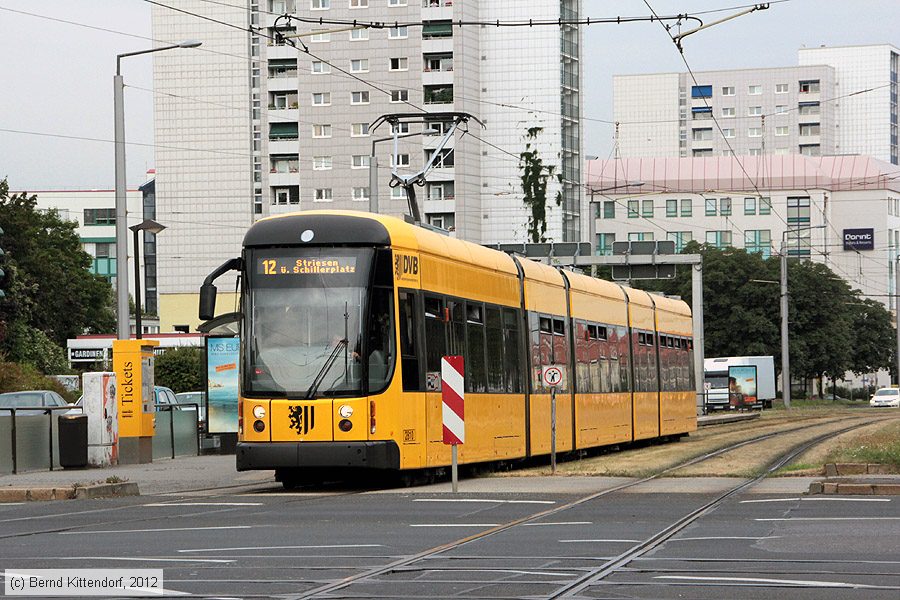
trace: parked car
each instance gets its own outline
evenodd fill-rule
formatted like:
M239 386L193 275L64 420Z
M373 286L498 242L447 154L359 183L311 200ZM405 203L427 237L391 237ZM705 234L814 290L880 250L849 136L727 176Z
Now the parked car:
M870 403L871 407L893 407L900 408L900 388L891 387L889 388L879 388L871 398Z
M193 403L199 407L198 418L198 424L201 430L204 429L206 421L206 392L183 392L175 395L178 403L182 405L182 410L194 410Z
M70 405L56 392L47 390L37 390L35 391L29 391L11 392L0 394L0 408L33 409L36 410L17 410L16 415L25 415L46 414L38 407L66 407ZM0 411L0 416L7 416L11 414L9 411Z
M156 410L182 410L178 402L174 393L170 388L161 386L154 386ZM171 409L168 408L170 405Z

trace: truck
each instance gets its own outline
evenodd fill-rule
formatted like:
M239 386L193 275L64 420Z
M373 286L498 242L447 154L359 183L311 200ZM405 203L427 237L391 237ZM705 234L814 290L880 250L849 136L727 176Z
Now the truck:
M743 356L735 357L705 358L704 363L704 394L706 411L717 410L734 410L742 408L772 408L772 401L776 395L774 359L772 356ZM755 378L751 375L755 366ZM739 381L742 373L745 379ZM756 389L745 389L752 386Z

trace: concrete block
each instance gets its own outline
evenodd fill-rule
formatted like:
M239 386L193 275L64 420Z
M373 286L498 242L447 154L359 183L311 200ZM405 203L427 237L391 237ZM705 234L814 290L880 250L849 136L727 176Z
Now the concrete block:
M838 471L836 465L832 463L827 463L825 466L825 476L830 477L834 477L838 476Z
M838 485L837 483L829 482L823 482L823 489L822 494L837 494Z
M900 495L900 483L876 483L872 485L873 493L877 495Z
M20 502L26 500L25 490L12 488L0 488L0 502L6 503L7 502Z
M810 484L808 494L812 495L817 494L822 494L824 489L824 482L812 482Z
M881 464L868 464L868 468L867 470L869 474L891 474L893 470L892 466Z
M124 483L106 484L101 484L77 488L75 494L75 499L86 499L131 496L139 496L138 484L134 482L122 482Z
M864 483L841 483L837 485L838 489L837 493L843 495L869 495L873 494L872 484Z
M866 474L868 465L864 463L841 463L836 465L837 470L839 475L859 475Z

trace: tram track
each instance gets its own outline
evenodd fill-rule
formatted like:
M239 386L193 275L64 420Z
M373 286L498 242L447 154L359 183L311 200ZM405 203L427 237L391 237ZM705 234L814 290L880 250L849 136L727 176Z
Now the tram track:
M363 583L379 581L383 576L418 571L430 571L441 570L428 565L428 561L448 552L480 541L505 531L567 511L605 496L644 484L681 469L722 455L729 452L785 434L785 430L779 429L696 456L647 476L594 493L553 508L537 512L484 530L463 538L440 545L413 555L400 558L382 566L313 588L297 595L283 596L290 600L301 600L318 597L333 598L346 596L333 594ZM603 558L603 565L586 568L586 574L542 597L549 599L568 597L609 576L663 543L731 497L753 486L814 446L830 438L865 426L873 422L872 418L858 417L853 424L836 431L829 431L794 446L788 451L783 453L755 478L746 480L670 524L660 531L616 556ZM828 419L791 429L791 433L826 426L845 419ZM486 573L492 570L487 569L461 569L461 571ZM477 581L483 584L502 585L503 581ZM509 572L517 569L497 568L495 572ZM599 559L586 557L578 560L595 562ZM560 571L579 569L573 565ZM545 571L550 570L546 565L537 567ZM384 597L405 597L401 595L392 594ZM519 567L518 570L529 570L531 567ZM364 597L380 597L369 593ZM552 582L542 581L543 586ZM485 597L498 598L493 595Z

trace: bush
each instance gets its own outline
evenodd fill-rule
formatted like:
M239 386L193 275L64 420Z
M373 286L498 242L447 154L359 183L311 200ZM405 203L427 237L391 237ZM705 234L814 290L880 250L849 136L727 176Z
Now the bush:
M58 393L69 402L73 402L79 394L78 392L69 392L56 380L46 377L34 365L17 363L4 360L0 356L0 393L33 390L51 390Z
M7 330L5 343L9 349L8 358L13 361L31 365L43 373L48 374L68 374L72 372L69 368L65 350L54 342L42 331L21 322L10 324Z
M204 365L203 350L197 347L179 347L167 350L156 358L154 375L156 385L169 387L176 393L205 390L203 369Z

